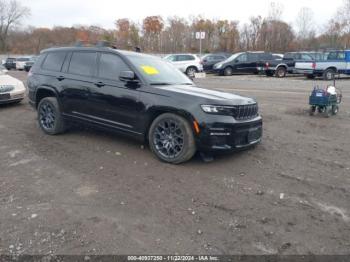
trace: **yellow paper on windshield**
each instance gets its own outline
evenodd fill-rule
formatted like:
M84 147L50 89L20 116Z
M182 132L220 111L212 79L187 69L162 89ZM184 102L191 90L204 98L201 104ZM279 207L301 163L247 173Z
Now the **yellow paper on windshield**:
M146 74L151 75L155 75L159 74L159 72L155 67L143 65L142 67L141 65L141 67Z

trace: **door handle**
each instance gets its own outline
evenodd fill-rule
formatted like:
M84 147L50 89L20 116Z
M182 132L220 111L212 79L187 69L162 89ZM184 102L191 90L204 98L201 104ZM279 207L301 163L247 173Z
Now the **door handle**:
M60 76L58 77L57 78L58 81L62 81L66 78L64 76Z
M96 87L100 88L104 86L106 85L102 82L98 82L93 85L98 86Z

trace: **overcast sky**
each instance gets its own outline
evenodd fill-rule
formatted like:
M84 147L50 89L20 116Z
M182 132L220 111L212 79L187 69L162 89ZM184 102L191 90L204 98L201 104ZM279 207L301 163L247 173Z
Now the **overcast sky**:
M139 22L145 17L151 15L160 15L164 17L176 15L187 18L191 15L202 15L209 18L237 20L243 22L247 21L249 17L258 15L267 16L270 0L220 0L218 1L208 0L113 0L18 0L31 9L31 16L22 24L40 27L52 27L57 25L70 26L79 24L88 25L98 25L110 29L114 27L114 21L119 18L124 18L126 17ZM308 7L313 10L315 20L320 28L333 16L338 7L342 5L343 0L334 0L330 1L322 0L290 0L286 1L279 1L284 7L283 20L289 23L293 24L301 7Z

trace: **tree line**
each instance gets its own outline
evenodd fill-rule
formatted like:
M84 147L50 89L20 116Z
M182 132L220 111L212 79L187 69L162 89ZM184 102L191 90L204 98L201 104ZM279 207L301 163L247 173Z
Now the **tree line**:
M127 18L116 19L114 29L107 29L97 26L83 26L40 28L18 26L20 22L30 15L30 10L22 5L16 0L0 0L0 49L1 53L26 54L37 54L43 49L56 46L70 46L79 41L89 43L95 43L102 40L107 41L120 49L133 49L138 46L143 52L160 53L199 52L199 44L195 37L196 32L201 31L206 33L206 37L202 42L202 51L207 52L233 52L255 50L262 50L282 53L297 50L317 50L331 48L350 48L350 0L346 0L330 20L319 29L314 21L313 12L310 8L301 8L294 22L294 26L282 20L283 10L283 5L276 2L271 2L267 17L257 16L251 17L247 23L241 23L233 19L229 20L211 19L201 16L194 16L187 18L175 16L165 18L161 16L147 16L139 23Z

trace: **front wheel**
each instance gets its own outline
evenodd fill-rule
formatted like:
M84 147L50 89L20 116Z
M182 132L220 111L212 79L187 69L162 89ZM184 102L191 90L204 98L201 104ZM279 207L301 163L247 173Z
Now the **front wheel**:
M333 105L332 108L332 114L335 115L337 114L339 110L339 106L337 105Z
M62 117L59 105L57 99L54 97L46 97L41 100L39 104L37 109L38 113L38 120L40 128L47 134L50 135L54 135L62 133L66 130L66 126L63 118Z
M286 75L287 71L285 67L279 67L276 71L276 77L280 78L284 78Z
M159 159L165 162L175 164L179 164L187 161L192 158L196 151L196 147L192 129L188 121L184 118L178 115L170 113L165 113L156 118L153 122L150 128L148 136L149 144L152 151Z
M226 67L224 70L224 76L231 76L233 73L233 71L231 67Z
M194 67L189 67L188 69L187 67L186 74L189 78L190 77L194 78L196 72L197 74L198 70Z

